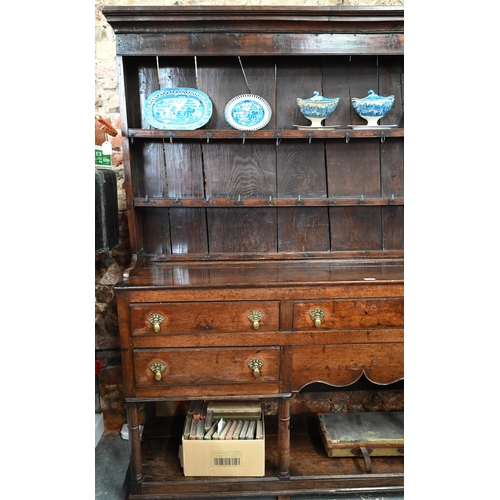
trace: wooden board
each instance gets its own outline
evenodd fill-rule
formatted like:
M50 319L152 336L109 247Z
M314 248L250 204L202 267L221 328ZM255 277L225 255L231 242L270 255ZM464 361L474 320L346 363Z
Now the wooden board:
M322 413L318 414L321 435L329 457L340 457L353 456L352 449L368 448L371 456L399 456L403 454L404 440L404 412L371 412L359 413Z

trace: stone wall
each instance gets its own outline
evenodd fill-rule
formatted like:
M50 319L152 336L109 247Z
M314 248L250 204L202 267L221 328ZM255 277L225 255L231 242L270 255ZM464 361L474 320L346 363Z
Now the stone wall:
M113 286L118 280L131 258L127 224L125 193L123 187L123 170L121 144L121 136L119 132L116 137L108 137L113 147L113 168L117 175L118 183L118 201L120 228L120 245L108 253L95 254L95 338L96 372L96 412L103 412L105 431L109 433L118 433L126 419L123 395L116 302ZM116 130L120 131L120 115L115 58L115 39L113 31L101 11L103 6L120 5L176 5L180 6L201 5L271 5L306 6L349 5L353 6L370 5L405 5L402 0L245 0L219 0L209 1L187 0L158 1L150 0L95 0L95 114L107 119ZM293 399L295 411L304 411L308 409L312 411L366 411L375 409L396 410L403 410L403 391L343 391L334 393L315 393L299 395ZM96 133L96 142L103 138Z

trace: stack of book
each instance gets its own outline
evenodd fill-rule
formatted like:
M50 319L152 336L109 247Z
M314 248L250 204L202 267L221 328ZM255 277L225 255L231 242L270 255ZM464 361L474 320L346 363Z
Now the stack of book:
M230 440L253 439L263 439L263 429L262 410L260 402L197 401L193 401L188 411L183 432L183 438L193 440Z

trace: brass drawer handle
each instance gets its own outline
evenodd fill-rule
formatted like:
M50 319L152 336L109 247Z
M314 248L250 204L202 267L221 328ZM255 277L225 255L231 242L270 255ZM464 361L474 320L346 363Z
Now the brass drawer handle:
M159 333L160 331L160 325L164 322L165 318L161 315L158 313L152 313L148 318L148 320L152 325L155 333Z
M316 308L309 312L309 314L311 318L314 322L316 328L320 328L322 320L323 319L325 315L325 311L320 308Z
M155 374L155 379L156 381L160 381L162 377L162 373L165 371L166 367L162 362L156 361L149 367L151 371Z
M247 316L248 319L252 322L254 330L258 330L260 325L259 324L259 323L262 319L265 316L261 312L257 310L252 310Z
M253 374L255 378L259 377L260 373L260 370L264 364L263 361L257 358L252 358L247 364L249 368L253 371Z

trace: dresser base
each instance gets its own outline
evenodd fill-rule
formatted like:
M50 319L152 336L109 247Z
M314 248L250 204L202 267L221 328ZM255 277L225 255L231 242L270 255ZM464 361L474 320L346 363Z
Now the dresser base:
M339 494L376 492L380 494L403 491L403 457L373 457L372 462L372 473L366 473L363 458L329 458L325 451L317 425L317 415L291 415L291 431L293 435L291 446L290 478L279 479L277 472L278 465L277 420L275 416L266 417L266 468L264 477L254 478L244 478L184 477L178 457L180 419L160 418L152 425L145 428L142 444L143 481L131 484L129 499L155 500L181 498L238 497L267 497L286 498L300 495Z

